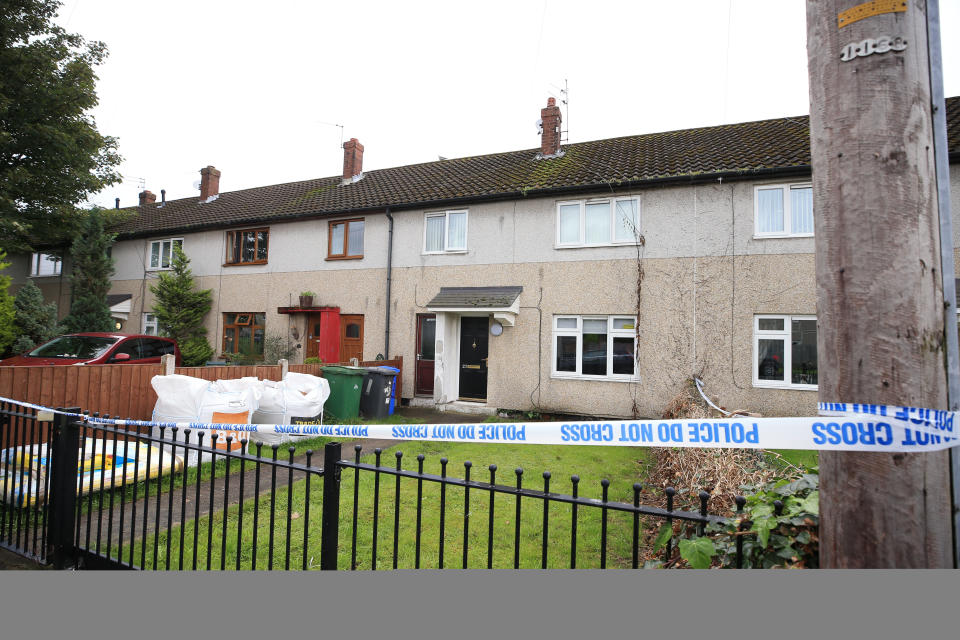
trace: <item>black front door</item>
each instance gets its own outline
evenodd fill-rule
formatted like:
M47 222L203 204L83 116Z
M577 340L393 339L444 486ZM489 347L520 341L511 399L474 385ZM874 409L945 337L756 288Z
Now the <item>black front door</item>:
M488 317L461 317L459 396L465 400L485 401L487 396L488 321Z

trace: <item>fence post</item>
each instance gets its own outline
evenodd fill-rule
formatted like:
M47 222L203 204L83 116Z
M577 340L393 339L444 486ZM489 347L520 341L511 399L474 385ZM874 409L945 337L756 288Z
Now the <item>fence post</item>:
M323 473L324 481L321 526L321 549L320 566L321 570L337 570L337 564L339 523L339 509L341 476L339 462L341 458L341 443L337 442L325 444Z
M176 360L174 354L166 354L161 357L161 375L167 376L175 374Z
M278 363L280 367L280 379L281 381L285 379L289 370L289 361L286 359L279 359Z
M54 428L53 449L51 459L51 494L50 498L51 516L48 522L47 539L53 547L53 562L56 569L63 569L69 560L72 564L76 551L74 545L75 533L74 529L77 492L80 433L74 418L58 413L54 419ZM69 413L80 413L80 407L65 409Z

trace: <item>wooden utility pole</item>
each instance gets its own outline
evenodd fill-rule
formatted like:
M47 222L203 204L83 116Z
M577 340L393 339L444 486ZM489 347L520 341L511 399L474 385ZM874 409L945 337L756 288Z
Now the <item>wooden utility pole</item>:
M925 1L807 0L807 24L811 114L810 120L815 221L820 401L888 404L947 409L944 307L925 10ZM821 566L827 568L950 568L953 564L948 452L902 454L821 452L820 456Z

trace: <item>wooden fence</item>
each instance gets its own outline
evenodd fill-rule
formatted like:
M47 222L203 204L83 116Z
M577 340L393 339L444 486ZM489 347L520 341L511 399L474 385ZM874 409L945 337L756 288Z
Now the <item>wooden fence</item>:
M161 364L116 364L83 366L18 366L0 367L0 397L23 401L52 408L63 407L75 407L113 417L150 420L157 398L150 381L154 376L162 374ZM239 378L253 376L263 379L280 380L282 368L278 365L178 367L174 373L210 380ZM390 366L401 370L397 377L396 398L401 398L403 357L391 360L363 361L359 366ZM322 376L321 365L317 364L288 365L290 371Z

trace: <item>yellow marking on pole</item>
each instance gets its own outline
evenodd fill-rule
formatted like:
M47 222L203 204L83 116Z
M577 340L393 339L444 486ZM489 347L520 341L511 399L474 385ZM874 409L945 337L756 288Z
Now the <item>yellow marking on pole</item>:
M906 12L907 8L907 4L906 0L872 0L872 1L861 4L851 8L838 14L838 28L842 28L857 21L870 17L883 14L899 12Z

